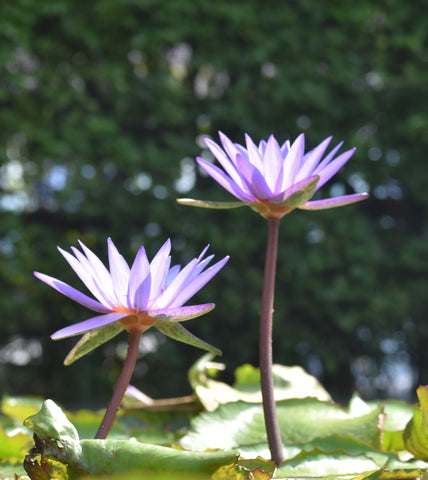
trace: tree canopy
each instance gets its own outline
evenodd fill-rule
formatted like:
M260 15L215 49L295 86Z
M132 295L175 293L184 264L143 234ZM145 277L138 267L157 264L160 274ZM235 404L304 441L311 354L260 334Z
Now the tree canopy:
M304 366L340 397L358 388L366 395L407 394L403 372L412 384L427 383L428 327L425 316L428 265L426 161L428 118L423 100L428 92L428 21L421 2L310 0L279 2L209 0L170 2L147 0L96 0L83 4L69 0L3 2L0 7L0 306L1 318L0 379L4 392L50 395L70 405L105 401L116 378L126 337L65 369L61 363L74 340L53 343L48 336L57 329L89 317L91 313L37 281L31 273L36 269L81 287L78 281L55 247L68 248L80 239L101 257L106 254L106 239L110 236L129 262L143 243L151 256L168 237L173 241L173 262L184 264L209 243L217 258L232 256L224 270L197 296L201 302L216 302L216 310L189 325L189 330L224 351L222 359L230 369L241 363L258 363L257 339L266 228L264 220L248 210L210 211L176 205L176 197L223 200L231 197L197 168L194 157L208 154L202 138L207 134L216 141L219 129L240 144L248 132L256 142L272 133L282 142L304 131L308 150L332 134L334 145L343 140L343 149L358 147L355 155L337 176L320 190L320 197L368 190L372 197L361 204L320 212L294 211L282 221L274 325L274 360L278 363ZM188 391L185 371L201 352L148 332L133 381L150 396L175 395Z

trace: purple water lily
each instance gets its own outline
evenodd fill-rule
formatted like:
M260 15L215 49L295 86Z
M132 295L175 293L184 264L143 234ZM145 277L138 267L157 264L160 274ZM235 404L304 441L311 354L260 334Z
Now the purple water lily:
M278 465L285 460L275 403L272 363L272 332L276 270L280 221L282 217L295 209L317 210L341 206L357 202L368 197L368 193L361 193L320 200L311 200L315 192L321 187L352 157L355 148L336 156L342 144L340 143L324 156L332 137L327 138L312 150L305 154L305 139L302 133L292 144L287 140L281 147L272 134L267 141L262 140L257 147L250 137L246 134L246 147L233 142L223 133L219 132L221 146L210 139L205 137L206 144L223 169L198 156L197 163L216 181L239 200L239 202L218 202L187 199L178 199L179 203L207 208L227 209L248 206L267 219L268 230L260 320L259 352L262 396L267 437L272 459Z
M171 259L170 255L171 243L168 239L149 264L144 247L140 248L131 267L120 254L111 239L108 240L109 271L92 251L80 242L83 253L72 246L73 255L59 248L60 252L96 299L91 298L62 281L35 271L35 276L61 293L88 308L101 314L79 323L64 328L53 334L51 338L55 340L80 334L107 326L113 323L118 323L117 328L129 330L136 329L143 332L154 325L163 331L169 327L162 328L169 322L178 322L194 318L210 311L216 305L212 303L189 306L182 306L224 266L229 257L224 258L209 268L205 269L215 255L203 258L208 248L204 249L199 257L192 260L182 269L178 264L170 268Z
M323 158L332 137L327 138L311 151L305 153L305 137L302 133L292 144L288 140L280 146L272 134L267 141L262 140L257 147L248 134L245 135L246 147L233 142L223 133L219 132L222 147L209 138L205 138L206 145L222 166L223 170L205 159L198 157L197 162L208 174L242 202L209 202L187 199L179 199L180 203L210 208L232 208L248 205L266 218L280 218L295 208L310 210L324 209L350 204L367 198L368 193L354 194L320 200L310 201L314 193L328 181L353 155L355 148L336 156L343 142L339 143Z
M182 342L219 354L219 350L188 332L179 322L197 317L213 309L215 305L211 303L191 306L182 306L222 268L228 260L228 256L206 269L214 255L204 258L208 245L202 252L199 257L192 260L183 268L179 265L171 266L170 250L172 245L168 239L149 263L144 247L140 248L131 267L120 254L111 239L108 239L108 248L109 270L90 249L80 242L83 253L72 246L73 255L59 248L60 252L96 299L92 298L59 280L39 272L34 272L35 276L69 298L100 314L87 320L62 329L53 334L51 338L55 340L80 334L84 334L63 362L68 365L112 338L125 329L128 333L128 352L111 400L95 438L102 439L106 438L115 419L124 394L129 384L139 352L139 344L142 333L153 326L166 335Z

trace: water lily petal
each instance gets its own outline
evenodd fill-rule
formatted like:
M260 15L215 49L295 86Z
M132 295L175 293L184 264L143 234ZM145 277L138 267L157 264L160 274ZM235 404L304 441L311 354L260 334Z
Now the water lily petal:
M54 333L51 337L54 340L65 338L81 334L88 331L104 326L119 320L124 317L129 316L129 313L121 312L113 312L98 316L93 317L87 320L64 328Z
M37 278L53 288L59 292L80 304L94 311L101 313L106 313L110 311L110 305L105 305L91 298L74 288L62 281L42 273L38 272L34 272L34 274Z
M321 200L309 201L304 204L299 206L298 209L309 210L318 210L338 207L358 202L366 199L369 197L369 193L361 193L359 194L354 194L336 197Z
M302 180L306 177L310 176L320 161L325 152L326 149L331 141L332 137L331 136L327 138L316 147L306 154L303 159L302 165L296 177L296 181Z
M197 292L226 264L229 259L229 256L227 256L200 274L196 277L192 279L192 281L181 290L177 294L169 305L170 308L179 307L184 304Z
M169 256L171 248L171 242L169 238L153 258L150 264L151 280L149 303L155 298L159 296L162 290L166 288L167 277L169 270L171 262L171 257Z
M248 160L241 155L239 153L237 156L237 163L242 177L247 189L252 195L253 200L259 199L264 200L269 199L272 193L263 176L261 172Z
M251 201L252 197L248 191L248 193L239 187L235 182L216 166L205 160L200 157L199 156L196 160L199 165L213 178L225 188L230 193L236 197L242 200L247 201Z
M205 137L205 142L208 147L212 153L223 167L225 171L236 184L243 189L242 180L238 171L236 167L236 162L231 160L224 152L219 145L210 139Z
M125 308L128 307L127 301L128 285L130 277L130 268L123 256L118 251L110 237L107 241L108 245L108 253L110 272L114 292L118 304Z
M320 180L318 185L318 189L327 182L351 157L354 153L356 149L355 148L345 152L335 159L331 161L328 165L321 169L317 168L314 173L320 176Z
M139 311L146 309L149 301L150 293L151 279L150 266L144 247L140 247L132 266L130 275L127 295L130 308L134 310Z
M103 304L108 305L112 304L111 298L107 295L105 291L101 291L94 282L93 273L92 268L84 263L80 261L72 255L59 247L57 247L59 251L80 279L85 285L88 289L97 299L97 300ZM86 263L88 263L86 257L84 257Z

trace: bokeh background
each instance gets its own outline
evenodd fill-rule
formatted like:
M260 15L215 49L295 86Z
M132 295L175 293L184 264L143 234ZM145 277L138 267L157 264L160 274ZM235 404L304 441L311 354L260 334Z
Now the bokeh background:
M17 0L0 4L0 394L33 394L53 398L69 407L104 407L118 376L126 349L125 333L68 368L61 363L76 339L51 342L49 335L63 326L87 319L92 314L35 279L31 272L39 270L81 287L80 283L55 247L68 248L80 239L106 260L106 238L110 236L129 262L143 243L151 257L168 237L172 238L174 263L184 263L198 255L207 242L218 258L230 253L230 263L193 300L218 304L212 313L188 323L189 330L223 350L227 368L222 378L232 382L234 368L243 363L259 364L257 340L265 235L265 221L247 208L230 211L202 210L176 205L176 197L227 200L232 197L197 168L194 157L208 154L203 141L205 134L217 139L218 129L242 144L245 131L257 141L274 133L281 142L305 132L308 150L330 135L345 148L358 147L353 159L319 192L322 197L369 190L369 201L338 209L316 212L294 211L281 224L274 334L274 361L288 365L300 365L319 378L337 400L345 402L356 389L366 398L389 396L411 400L417 383L428 383L428 324L426 313L428 290L427 198L428 102L428 20L422 1L262 0L225 1L95 0L88 2L69 0ZM187 370L202 352L150 331L144 337L133 384L155 398L188 394Z

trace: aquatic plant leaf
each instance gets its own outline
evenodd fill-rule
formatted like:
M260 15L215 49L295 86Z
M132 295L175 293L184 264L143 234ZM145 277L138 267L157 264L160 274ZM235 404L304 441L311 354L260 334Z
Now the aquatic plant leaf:
M109 440L94 440L84 439L80 440L76 429L67 418L60 408L52 400L47 400L43 405L39 413L27 419L24 424L35 433L35 446L27 457L24 465L31 479L43 478L42 473L48 471L51 476L55 470L55 478L62 480L71 477L86 474L94 475L119 473L130 470L150 471L199 472L211 473L224 465L232 465L237 461L238 450L201 452L195 452L155 445L140 443L134 439L126 440L115 439Z
M351 435L377 448L380 443L379 416L381 412L380 408L363 415L356 416L352 415L342 408L329 402L323 402L313 398L291 399L277 402L277 410L282 439L285 445L309 442L318 437L324 437L334 434ZM182 438L181 443L185 448L205 449L210 448L229 448L266 442L266 437L262 405L239 401L223 405L213 412L205 412L192 420L190 430L187 435Z
M417 390L417 395L420 403L414 407L413 417L406 426L404 433L404 440L406 448L417 458L428 462L428 386L419 386Z
M262 402L260 383L260 369L248 364L244 364L235 370L236 383L232 386L211 378L216 375L218 371L224 369L224 365L213 361L214 356L208 353L201 357L191 368L188 375L189 381L195 393L202 404L207 411L214 411L219 405L241 400L246 402L258 403ZM275 395L276 401L292 398L314 397L324 401L331 400L330 396L317 379L298 366L289 367L275 364L273 368Z
M98 328L85 333L69 353L64 361L64 365L68 366L77 360L113 338L123 331L124 327L119 322L115 322Z

